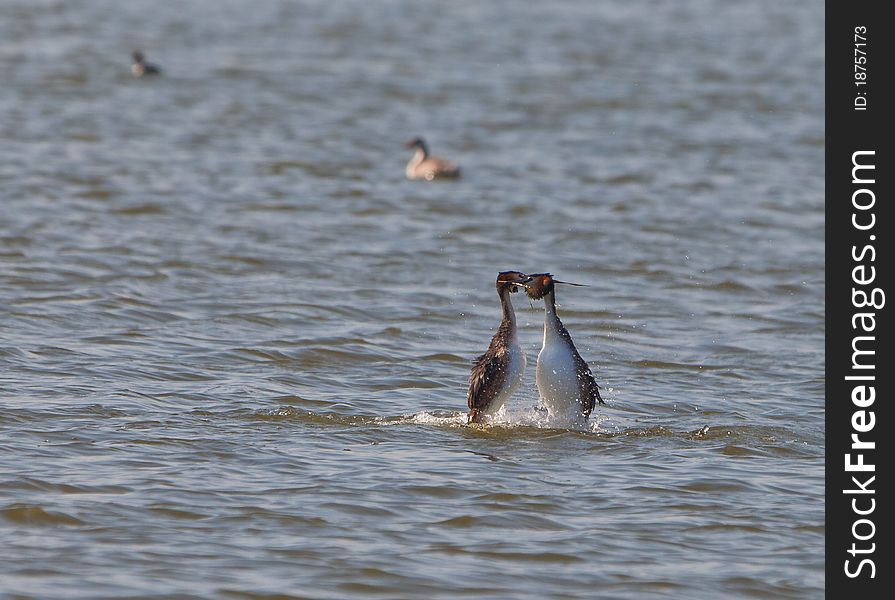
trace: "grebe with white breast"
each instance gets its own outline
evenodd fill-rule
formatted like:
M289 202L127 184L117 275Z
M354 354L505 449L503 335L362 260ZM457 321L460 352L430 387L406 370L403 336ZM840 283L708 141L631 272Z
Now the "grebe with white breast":
M429 180L449 178L454 180L460 176L460 167L453 162L440 158L430 156L428 146L422 138L417 137L407 142L406 147L410 149L415 149L415 154L407 164L405 172L408 179L413 180Z
M134 62L132 65L131 70L134 76L139 77L150 75L157 75L161 74L161 70L157 65L146 62L143 53L139 51L133 51L133 58Z
M545 322L543 344L537 360L536 383L540 396L552 418L563 418L572 421L586 420L597 403L605 404L600 395L599 388L586 361L582 359L556 311L555 284L582 285L559 281L548 273L530 275L531 281L525 284L528 296L536 300L544 299L545 305Z

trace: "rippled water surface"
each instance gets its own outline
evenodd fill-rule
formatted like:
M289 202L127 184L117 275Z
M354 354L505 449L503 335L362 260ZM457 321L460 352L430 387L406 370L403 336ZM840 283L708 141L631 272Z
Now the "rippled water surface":
M0 595L11 598L819 598L823 589L823 148L823 4L819 2L558 2L542 3L189 0L185 2L0 1ZM529 372L499 425L465 426L465 387L472 358L484 350L500 319L494 276L503 270L546 271L591 287L559 289L560 313L608 400L583 431L553 428L538 409L533 366L540 343L543 309L515 296ZM464 179L449 183L406 182L404 141L417 134L464 168ZM128 71L134 47L165 68L160 79L134 79Z

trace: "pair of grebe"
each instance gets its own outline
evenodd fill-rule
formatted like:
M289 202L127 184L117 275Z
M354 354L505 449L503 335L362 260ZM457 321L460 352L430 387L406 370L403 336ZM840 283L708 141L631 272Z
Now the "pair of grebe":
M604 404L597 385L587 363L581 357L556 311L555 284L580 285L556 280L548 273L528 275L513 270L498 274L496 285L504 317L486 352L477 359L471 373L467 399L469 408L468 423L486 423L506 402L519 386L526 362L524 354L518 341L515 314L509 294L525 288L528 298L545 301L545 322L543 344L537 360L536 385L551 418L562 418L572 421L586 420L597 403Z

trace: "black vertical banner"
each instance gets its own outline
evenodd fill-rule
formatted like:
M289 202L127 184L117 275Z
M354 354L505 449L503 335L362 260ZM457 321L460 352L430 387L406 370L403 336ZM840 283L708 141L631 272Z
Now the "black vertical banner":
M885 2L826 1L826 529L826 580L827 598L890 599L895 589L895 567L891 546L895 542L892 527L895 438L893 415L895 364L892 355L892 273L895 268L891 251L895 230L892 214L892 181L895 176L891 138L895 135L895 129L888 125L895 110L891 81L895 74L895 58L892 41L895 36L895 22L884 16Z

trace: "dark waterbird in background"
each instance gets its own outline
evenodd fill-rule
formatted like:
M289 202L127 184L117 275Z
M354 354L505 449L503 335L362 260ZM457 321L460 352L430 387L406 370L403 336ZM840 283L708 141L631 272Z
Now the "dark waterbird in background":
M515 313L509 296L532 279L523 273L516 271L505 271L498 274L496 285L502 308L502 321L486 352L478 357L471 372L467 400L469 410L468 423L481 423L498 411L512 395L520 384L526 361L518 340Z
M406 166L406 177L411 180L457 179L460 175L460 169L458 165L450 161L429 155L429 149L425 141L421 137L416 137L406 143L406 148L415 149L415 153Z
M576 420L587 419L597 402L605 404L600 395L598 386L587 363L579 354L568 332L556 313L555 284L579 286L583 285L556 280L550 273L533 274L525 285L529 298L545 301L545 322L543 344L537 359L536 382L539 394L551 417L561 416Z
M161 68L154 64L146 62L144 55L141 51L135 50L132 55L134 61L132 65L131 70L134 76L139 77L151 75L161 75Z

